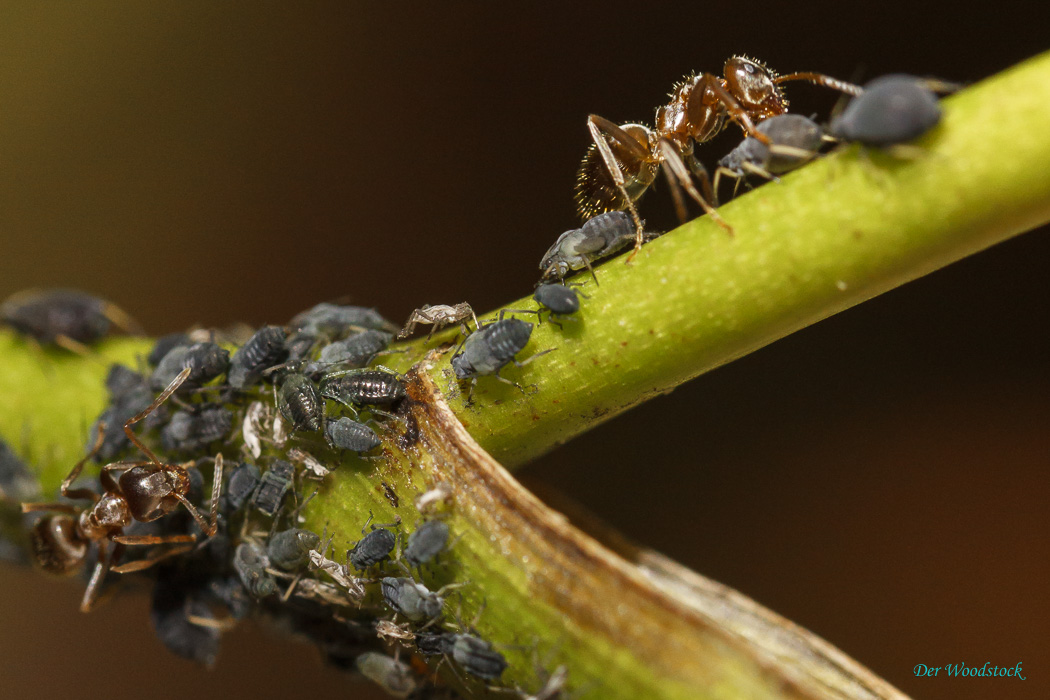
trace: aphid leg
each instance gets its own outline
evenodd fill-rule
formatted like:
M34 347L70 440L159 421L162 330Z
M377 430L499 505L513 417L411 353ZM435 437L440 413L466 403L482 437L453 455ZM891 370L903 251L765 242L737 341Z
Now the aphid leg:
M148 416L169 398L186 380L191 372L191 368L186 367L153 402L144 410L127 421L124 425L125 434L133 444L155 464L161 464L154 453L147 448L135 435L130 427Z
M764 178L764 179L780 183L780 178L760 167L752 163L746 161L741 164L741 168L751 174Z
M811 72L797 72L790 74L779 76L773 80L774 84L779 84L784 82L801 80L842 92L845 94L855 96L860 95L863 91L862 87L849 82L840 80L823 74Z
M88 358L94 358L95 354L90 347L65 335L60 334L54 337L54 344L76 354Z
M733 235L733 229L716 211L712 205L706 201L692 183L690 174L673 144L666 139L660 139L658 147L663 157L663 165L671 169L681 185L692 198L701 206L711 219L725 230L729 235Z
M113 572L122 574L144 570L149 568L162 561L188 552L194 549L192 545L187 544L153 553L147 557L142 559L129 562L111 567ZM126 541L121 544L128 544Z
M597 286L600 286L600 284L594 270L589 261L586 257L583 258L585 266L592 276L592 278ZM564 284L564 276L559 280Z
M641 162L652 162L652 156L648 149L614 123L600 116L592 114L588 118L588 128L610 176L621 194L636 227L636 237L635 248L627 262L629 262L641 247L643 240L642 235L643 225L633 201L626 189L619 162L613 153L605 135L613 138L629 150L631 155Z
M724 166L719 166L715 172L713 184L713 189L716 194L718 193L720 186L720 182L723 174L734 179L736 184L734 188L734 198L736 195L736 189L739 185L740 176L734 171Z
M211 495L210 516L210 523L211 535L217 531L219 499L221 493L223 470L223 458L222 453L217 453L214 463L213 470L213 486Z
M121 308L110 302L105 302L103 309L103 315L122 330L133 335L146 335L144 328Z

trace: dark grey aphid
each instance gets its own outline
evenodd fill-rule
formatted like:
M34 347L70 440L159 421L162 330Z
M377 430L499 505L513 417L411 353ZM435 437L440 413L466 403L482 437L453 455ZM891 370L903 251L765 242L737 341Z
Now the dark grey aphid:
M445 522L438 520L431 520L426 522L409 535L408 541L404 551L404 559L412 566L418 567L428 562L445 549L449 535L449 528Z
M277 459L263 475L259 485L252 498L252 503L255 508L268 516L273 517L279 510L287 493L291 489L294 472L294 468L292 464L286 461Z
M577 312L580 307L579 298L575 290L570 287L560 284L543 284L536 288L533 299L543 307L549 310L552 316L561 316L570 315Z
M563 279L571 270L591 269L591 263L620 251L636 239L635 226L630 215L622 211L612 211L600 214L590 219L580 228L567 231L562 234L545 254L540 264L544 279Z
M353 306L345 306L329 303L320 303L293 318L289 325L289 329L292 333L305 332L311 335L327 337L330 341L345 337L355 329L367 329L382 330L393 333L399 329L382 317L375 309Z
M190 620L190 616L206 620L215 620L214 615L200 591L188 588L184 580L161 575L153 589L150 616L154 631L161 642L174 654L207 666L213 666L219 649L220 630L215 626L197 624Z
M257 489L260 483L260 473L258 467L252 464L242 463L229 472L225 489L222 496L229 511L236 511L240 510Z
M193 344L193 342L186 333L180 332L165 335L158 338L147 357L147 362L151 367L156 367L167 354L172 349L179 346L188 346Z
M121 310L109 302L77 290L67 289L23 291L11 296L0 307L0 321L9 325L19 332L33 338L42 344L60 343L64 340L70 340L82 344L89 344L99 341L108 334L114 322L126 328L134 323Z
M415 638L418 652L423 656L442 655L450 655L452 654L457 635L452 633L416 633Z
M272 575L266 571L269 563L265 553L261 547L253 542L242 542L237 548L234 555L234 567L244 587L253 598L262 599L277 592L276 582Z
M110 367L107 373L104 383L111 398L120 396L143 386L145 382L145 378L139 373L124 365L117 363L113 363Z
M228 376L229 385L240 390L258 381L264 370L284 362L288 355L284 330L275 326L266 326L255 332L244 345L237 350L232 359Z
M296 362L304 360L308 357L318 341L317 336L304 332L298 332L288 337L286 341L286 346L288 353L288 360L291 362Z
M386 349L392 340L394 335L383 331L367 330L342 340L331 343L322 349L319 360L308 365L306 371L310 373L323 371L334 365L350 368L357 368L366 366L378 353Z
M272 536L267 544L266 553L272 565L283 570L292 571L304 567L309 561L309 552L317 547L320 542L320 537L315 533L305 529L291 528L277 533Z
M226 372L229 366L229 353L216 344L208 341L187 346L178 346L170 350L156 367L149 380L150 386L154 391L160 391L167 387L184 369L190 368L190 374L175 393L185 393L199 387Z
M499 375L501 368L512 362L517 366L523 366L550 350L534 355L524 362L518 362L515 357L527 344L533 328L532 324L513 318L504 320L500 320L483 327L466 338L459 352L451 357L451 365L457 378L461 380L471 378L476 382L476 377L484 375L494 375L503 382L511 384L525 391L521 386L504 378Z
M876 78L865 85L862 93L851 100L842 113L832 120L828 130L833 137L875 147L886 147L910 141L930 130L940 121L941 111L936 96L928 85L929 81L906 75L894 74Z
M396 543L396 537L391 531L384 528L379 528L367 533L349 552L350 563L358 570L362 570L387 559L394 548Z
M161 436L162 444L165 449L173 452L190 453L199 451L212 443L225 438L230 434L233 422L233 415L231 411L221 406L207 406L197 412L181 410L175 412L167 426L162 429Z
M0 439L0 501L18 502L34 500L40 494L41 488L38 480L25 463L9 446L6 442Z
M320 394L353 408L361 405L376 406L392 406L405 397L406 388L402 380L392 372L376 369L334 374L324 378L321 383Z
M770 179L801 166L816 156L823 142L824 137L822 128L811 119L797 114L783 114L764 120L755 127L757 131L767 136L772 143L772 147L750 136L719 161L719 167L715 179L715 192L722 173L740 179L751 173Z
M415 622L434 619L441 614L444 604L444 599L436 593L429 590L426 586L409 578L402 578L386 577L381 580L381 589L384 599L394 611Z
M461 634L456 637L453 647L452 658L467 672L479 678L490 681L498 680L508 665L503 655L492 648L488 642L470 635Z
M370 451L381 444L381 440L370 427L346 417L342 417L336 420L325 422L325 438L333 447L343 450L348 450L360 453Z
M355 664L357 669L361 674L379 685L390 695L397 698L407 698L419 688L419 680L408 665L391 657L379 652L367 651L356 657Z
M223 577L213 577L208 580L207 588L209 596L223 605L234 620L243 620L250 614L253 604L237 574Z
M324 405L315 385L309 378L302 374L296 373L290 373L282 380L278 393L278 406L281 413L290 423L294 430L315 432L321 429L324 413Z

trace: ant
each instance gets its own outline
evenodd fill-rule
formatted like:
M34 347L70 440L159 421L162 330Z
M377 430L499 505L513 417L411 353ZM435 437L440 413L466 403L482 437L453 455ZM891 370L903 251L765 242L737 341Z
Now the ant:
M125 546L171 544L187 545L197 540L194 534L144 535L123 535L124 529L135 521L152 522L184 505L209 538L217 531L218 501L222 475L222 454L216 455L209 523L187 499L191 479L185 465L163 463L132 433L131 426L143 420L168 399L188 377L191 371L188 367L177 376L149 407L127 421L123 426L127 437L149 459L145 461L113 462L102 467L100 478L103 489L101 497L89 488L71 488L86 462L98 452L103 442L104 426L100 425L94 446L90 453L78 462L61 484L62 497L77 500L91 500L92 506L83 508L64 503L22 503L22 512L51 511L55 513L40 519L30 530L34 560L46 572L61 575L73 573L84 563L91 543L98 542L98 559L80 606L81 612L89 612L95 603L103 580L109 569L121 574L146 569L163 559L187 551L187 546L177 547L143 559L113 566L123 553Z
M746 134L770 146L769 137L756 130L755 123L787 112L788 103L780 87L785 81L804 80L852 95L860 95L862 88L819 73L801 72L780 76L759 62L740 55L726 61L722 78L708 72L688 77L675 86L670 102L657 110L655 128L633 123L619 125L592 113L586 122L593 142L578 168L574 196L578 214L584 220L607 211L628 209L636 226L635 245L628 262L636 255L644 240L642 225L635 204L654 181L661 165L669 182L679 220L684 223L687 216L681 189L685 190L715 222L732 234L732 229L716 212L712 203L717 203L706 169L694 156L694 145L709 141L725 128L727 118L739 124ZM693 184L691 175L699 180L704 191L703 196Z

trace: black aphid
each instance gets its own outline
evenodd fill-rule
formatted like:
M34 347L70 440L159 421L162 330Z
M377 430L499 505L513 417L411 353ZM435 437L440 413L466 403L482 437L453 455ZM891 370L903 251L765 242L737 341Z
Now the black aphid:
M549 310L552 317L570 315L577 312L580 307L579 297L575 290L568 286L560 284L542 284L537 287L533 299L543 307Z
M343 450L348 450L360 453L370 451L381 444L381 440L369 426L346 417L342 417L336 420L325 422L325 438L333 447Z
M309 552L317 547L320 542L320 537L315 533L308 530L296 528L290 528L273 535L267 544L266 553L272 565L282 570L289 571L300 569L309 562Z
M369 532L359 541L355 545L349 553L349 561L357 570L362 570L387 559L394 548L396 543L396 538L393 532L384 528L378 528Z
M417 650L422 656L443 655L451 655L457 635L452 633L424 633L422 632L415 635Z
M77 290L67 289L31 290L12 295L0 306L0 321L9 325L19 332L33 338L42 344L60 344L69 341L80 344L89 344L99 341L107 335L114 323L126 329L135 325L133 321L117 307L109 302Z
M167 451L189 453L199 451L212 443L225 438L230 434L233 422L233 415L231 411L221 406L207 406L196 412L181 410L174 413L168 425L164 427L161 433L162 444Z
M521 363L514 358L527 344L533 328L532 324L513 318L503 320L501 311L501 319L483 327L466 338L459 352L452 356L451 365L457 378L461 380L470 378L476 382L476 377L484 375L494 375L501 381L515 386L524 391L523 387L499 375L501 368L512 362L519 367L523 366L552 350L547 350L534 355Z
M0 439L0 501L20 502L34 500L39 495L41 488L38 480L25 463L9 446L4 440Z
M323 396L339 402L352 408L363 405L374 406L392 406L405 397L406 388L402 380L395 374L386 370L374 369L338 373L325 377L321 382L320 391Z
M286 461L277 459L263 475L259 485L252 499L252 503L255 508L268 516L273 517L279 510L287 493L291 489L294 472L294 468L292 464Z
M232 358L228 375L229 384L235 388L242 389L258 381L264 370L283 362L288 356L284 330L275 326L266 326L255 332L243 346L238 349Z
M355 329L370 329L386 331L392 333L397 332L398 328L382 317L375 309L353 306L345 306L328 303L320 303L293 318L288 327L291 333L305 332L311 335L327 337L330 341L345 337Z
M503 655L492 648L488 642L470 635L461 634L456 637L453 647L452 658L467 672L479 678L490 681L497 680L509 665Z
M281 383L278 393L278 406L281 413L290 423L294 430L315 432L321 429L324 412L324 405L313 382L305 375L293 372L286 375Z
M242 463L229 472L223 496L228 511L237 511L241 509L258 487L260 483L260 473L258 467L252 464Z
M940 122L941 112L936 96L929 86L930 82L913 76L894 74L876 78L865 85L862 93L851 100L842 113L832 120L828 130L831 136L848 141L855 141L872 147L886 147L904 143L918 137L934 127Z
M426 586L409 578L386 577L381 580L381 591L385 601L396 612L413 621L432 620L441 614L444 604L444 599L437 593L430 591Z
M189 368L190 374L175 393L185 393L197 388L227 371L229 364L229 353L214 343L204 342L186 346L177 346L167 353L154 370L149 380L150 388L156 391L160 391L170 384L184 369Z
M717 193L720 177L724 174L739 180L749 174L775 180L777 175L782 174L801 166L816 156L824 140L823 129L811 119L798 114L783 114L766 119L756 126L756 130L771 139L770 146L750 136L719 161L719 167L715 174L714 188Z
M180 332L165 335L158 338L147 357L147 361L150 366L156 367L167 354L175 347L192 345L193 342L186 333Z
M154 631L162 643L174 654L207 666L213 666L218 653L220 632L217 625L203 625L194 620L216 621L214 615L201 590L187 587L187 583L181 576L173 575L171 569L163 568L153 589L150 616Z
M409 535L408 541L404 551L404 559L412 566L418 567L428 562L445 549L449 535L449 527L445 522L438 520L431 520L426 522Z
M349 368L357 368L366 366L378 353L386 349L394 337L391 333L375 330L367 330L342 340L331 343L322 349L319 360L307 366L307 372L314 372L323 371L334 365L338 365Z
M629 214L623 211L610 211L592 217L580 228L567 231L562 234L545 254L540 264L543 279L564 278L571 270L590 269L593 262L618 252L636 239L635 225Z
M253 598L262 599L277 592L276 580L266 570L270 563L261 547L253 542L242 542L237 548L234 555L234 567L245 589Z

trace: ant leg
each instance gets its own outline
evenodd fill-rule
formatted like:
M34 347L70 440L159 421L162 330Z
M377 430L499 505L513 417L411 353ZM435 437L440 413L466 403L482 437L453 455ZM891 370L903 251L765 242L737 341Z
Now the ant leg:
M112 537L113 541L119 544L131 546L141 546L163 544L188 544L196 541L196 536L191 534L174 534L170 535L119 535Z
M80 607L80 611L86 613L91 611L97 599L103 581L110 568L111 560L109 553L107 540L103 539L99 541L99 549L97 562L82 599Z
M628 149L631 155L641 162L648 163L652 161L652 155L645 147L616 124L602 117L593 114L588 116L588 128L610 176L622 196L636 227L636 237L635 248L628 260L628 263L641 247L643 240L642 235L643 225L633 201L627 191L619 162L613 153L605 134L611 137Z
M65 513L73 515L79 513L79 509L69 504L57 502L23 502L21 505L21 512L24 513L45 511Z
M213 536L216 532L216 527L215 523L209 524L194 505L187 500L184 496L176 492L172 494L184 505L201 528L204 533L209 537ZM213 507L217 508L217 504Z
M755 138L767 146L772 145L772 141L767 135L757 131L753 122L747 112L731 94L716 80L708 83L709 88L726 109L731 119L741 125L747 135ZM694 91L695 96L698 91Z
M842 92L845 94L855 96L859 95L863 92L863 88L857 85L828 76L823 74L811 72L797 72L790 74L779 76L773 80L774 84L779 84L784 82L801 80Z
M104 432L106 427L105 423L100 421L98 425L96 438L93 447L89 453L76 463L71 471L63 481L60 487L60 492L65 498L98 500L98 495L88 489L70 489L71 485L79 476L85 464L99 452L102 446L104 438Z
M691 180L690 174L675 147L665 139L661 139L658 146L663 157L663 163L672 170L679 183L716 223L726 230L729 235L733 235L733 229L702 196L696 189Z
M193 549L193 545L185 545L156 553L143 559L130 562L111 567L112 572L121 574L145 570L166 559L186 553Z
M682 194L681 188L669 169L664 168L663 171L671 192L677 217L680 225L686 223L688 219L688 214Z
M689 153L684 160L693 176L699 181L703 189L702 194L707 201L711 202L713 206L718 207L718 201L717 192L713 189L707 169L698 161L693 153Z
M183 370L153 402L146 409L130 419L124 425L124 430L129 440L147 456L152 463L161 464L158 459L135 435L130 427L148 416L169 398L186 380L191 372L191 368L187 367Z

